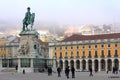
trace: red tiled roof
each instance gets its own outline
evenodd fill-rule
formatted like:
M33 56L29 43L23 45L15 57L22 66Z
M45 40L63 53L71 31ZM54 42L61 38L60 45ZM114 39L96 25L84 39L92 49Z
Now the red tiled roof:
M107 34L95 35L83 35L75 34L67 38L66 38L60 42L74 41L79 41L88 40L92 40L103 39L107 39L116 38L120 38L120 33L115 33L111 34Z

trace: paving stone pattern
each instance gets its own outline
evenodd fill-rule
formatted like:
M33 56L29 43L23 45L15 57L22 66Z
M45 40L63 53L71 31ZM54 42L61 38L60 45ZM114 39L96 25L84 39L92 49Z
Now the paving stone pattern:
M93 73L93 76L90 77L89 74L89 72L76 72L75 77L76 78L72 78L71 76L71 72L69 76L71 77L68 79L66 77L64 73L65 72L62 72L61 77L57 77L57 73L53 73L52 76L48 76L48 74L46 73L26 73L26 74L11 72L0 72L0 80L120 80L120 73L116 74L112 74L110 71L108 74L105 72L101 72Z

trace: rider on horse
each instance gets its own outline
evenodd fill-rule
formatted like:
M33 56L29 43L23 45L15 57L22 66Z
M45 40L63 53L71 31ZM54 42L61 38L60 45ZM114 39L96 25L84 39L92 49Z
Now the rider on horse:
M30 8L29 6L27 9L26 15L25 13L25 18L23 20L23 31L25 31L25 27L28 31L28 27L27 27L30 23L31 25L31 30L32 28L35 16L35 13L32 13L31 15Z

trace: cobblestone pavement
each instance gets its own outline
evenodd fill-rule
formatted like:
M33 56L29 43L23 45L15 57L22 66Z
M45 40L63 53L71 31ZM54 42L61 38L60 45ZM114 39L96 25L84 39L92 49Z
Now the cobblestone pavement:
M120 73L116 74L112 74L111 72L108 74L105 73L107 72L103 72L93 73L93 77L91 77L89 76L89 72L76 72L76 77L73 79L71 77L71 72L70 74L70 78L68 79L66 77L63 71L61 77L57 77L57 73L53 73L52 76L48 76L47 73L28 73L24 74L20 73L4 72L5 73L1 72L0 73L0 80L116 80L120 80Z

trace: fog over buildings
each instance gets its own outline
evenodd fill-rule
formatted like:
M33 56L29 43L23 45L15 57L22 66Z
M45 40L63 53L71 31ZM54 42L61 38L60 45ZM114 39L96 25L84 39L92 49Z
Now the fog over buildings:
M53 40L57 38L63 38L70 35L74 34L91 35L99 34L118 33L120 30L119 28L120 24L120 4L119 6L120 0L109 0L109 2L106 0L41 0L37 1L33 0L18 0L20 1L14 0L10 1L6 0L1 0L0 3L0 12L1 10L0 19L0 38L5 37L10 35L19 36L19 34L22 29L22 21L25 15L25 14L27 7L30 7L31 8L31 12L34 12L35 13L35 17L34 28L35 29L39 32L41 32L40 35L40 37L47 37L51 38L51 36L53 37L52 41Z
M40 34L39 38L40 37L43 41L53 41L57 40L61 39L60 40L64 38L65 37L69 36L73 34L89 35L104 34L115 33L119 33L120 31L120 27L119 29L120 24L119 23L111 24L96 25L92 24L78 25L61 25L54 23L50 23L44 22L38 23L36 22L35 26L34 24L34 29L36 29ZM14 36L19 36L19 34L22 29L22 24L19 24L15 25L14 23L10 23L2 22L0 24L0 38L1 38L13 35Z

